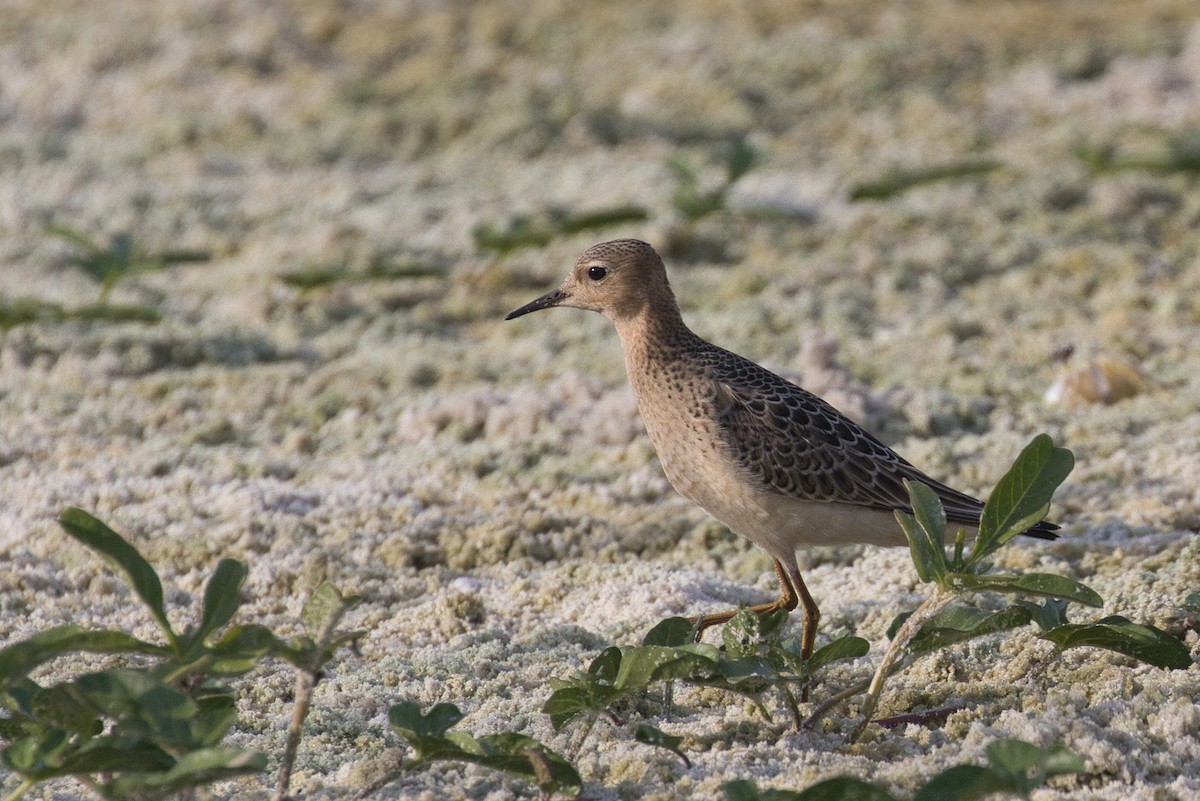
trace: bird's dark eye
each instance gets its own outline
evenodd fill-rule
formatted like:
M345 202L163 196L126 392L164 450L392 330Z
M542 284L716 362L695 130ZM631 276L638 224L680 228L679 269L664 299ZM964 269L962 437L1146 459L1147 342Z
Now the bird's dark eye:
M606 277L609 271L607 267L598 265L594 265L588 268L587 273L588 278L594 281L599 281Z

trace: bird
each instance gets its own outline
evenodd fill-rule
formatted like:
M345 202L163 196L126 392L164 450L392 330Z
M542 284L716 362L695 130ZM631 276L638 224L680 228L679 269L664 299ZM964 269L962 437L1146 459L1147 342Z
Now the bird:
M599 312L614 324L623 349L627 371L641 417L667 479L679 494L696 504L734 532L760 547L772 560L781 594L777 600L748 607L756 615L803 606L802 659L813 653L821 611L797 569L798 548L863 543L885 547L908 544L895 512L913 513L905 482L924 482L939 498L948 521L977 531L984 503L928 476L823 399L750 360L703 340L684 323L661 257L650 244L633 238L597 243L582 254L558 288L507 314L506 321L549 308L566 307ZM739 609L690 617L698 640L706 628L728 622ZM1059 525L1043 520L1023 533L1036 538L1056 540Z

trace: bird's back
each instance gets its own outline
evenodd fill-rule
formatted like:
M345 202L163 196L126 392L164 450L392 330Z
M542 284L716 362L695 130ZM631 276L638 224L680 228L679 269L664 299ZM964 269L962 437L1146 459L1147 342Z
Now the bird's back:
M763 490L798 501L846 505L879 512L912 511L904 481L922 481L938 495L949 522L977 528L983 504L978 500L929 477L824 400L747 359L699 339L700 346L694 347L689 357L711 378L717 431L728 453ZM1025 532L1031 536L1053 539L1058 526L1044 521Z

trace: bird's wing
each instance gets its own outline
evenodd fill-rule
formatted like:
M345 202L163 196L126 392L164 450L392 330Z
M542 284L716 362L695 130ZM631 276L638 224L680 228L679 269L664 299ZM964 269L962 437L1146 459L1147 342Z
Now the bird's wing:
M741 357L723 351L706 363L713 383L712 403L720 436L733 458L768 491L804 500L844 503L884 511L911 510L904 480L924 482L939 496L949 521L978 526L982 503L925 475L877 439L820 398Z

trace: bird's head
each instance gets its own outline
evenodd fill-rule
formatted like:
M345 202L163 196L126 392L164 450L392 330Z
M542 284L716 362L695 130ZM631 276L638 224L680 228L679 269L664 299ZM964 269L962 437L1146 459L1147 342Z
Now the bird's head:
M584 252L558 288L509 313L505 319L510 320L534 311L560 306L596 311L618 323L636 316L649 306L656 306L665 301L674 302L663 263L657 252L648 244L639 240L625 239L596 244Z

